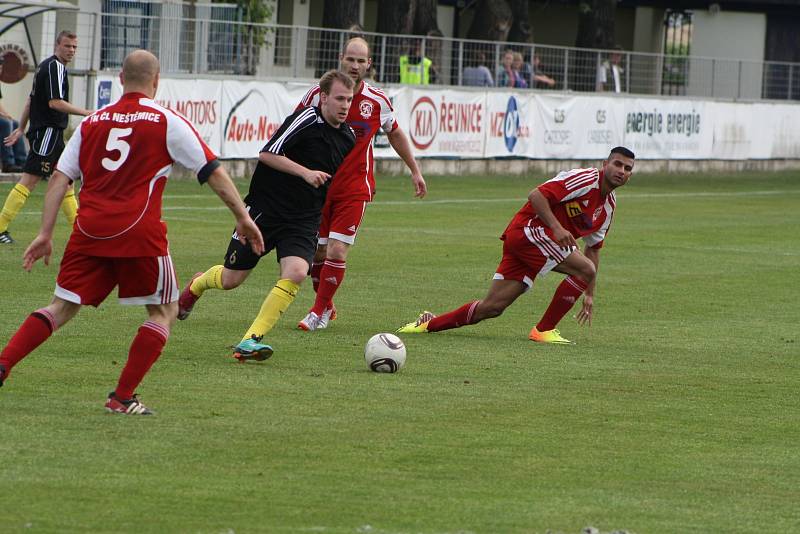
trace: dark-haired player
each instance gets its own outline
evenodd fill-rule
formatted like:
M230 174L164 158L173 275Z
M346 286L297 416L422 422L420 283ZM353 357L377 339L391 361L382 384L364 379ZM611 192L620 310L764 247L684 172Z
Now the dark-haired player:
M527 202L516 214L501 237L503 241L503 256L487 295L481 300L473 301L438 317L424 311L417 320L399 328L398 333L436 332L478 323L482 320L497 317L521 295L532 287L535 278L553 270L568 275L556 291L551 303L538 323L530 332L529 339L537 342L567 344L571 342L561 336L556 326L583 294L583 304L577 315L578 324L591 324L593 309L593 299L600 252L608 232L616 205L615 189L626 184L632 174L635 155L626 147L614 147L600 168L575 169L563 172L531 191ZM576 238L583 238L585 246L583 253L577 249Z

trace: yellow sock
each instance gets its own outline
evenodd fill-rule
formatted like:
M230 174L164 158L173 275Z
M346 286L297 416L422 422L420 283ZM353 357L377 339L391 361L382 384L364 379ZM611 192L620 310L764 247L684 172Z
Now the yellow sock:
M224 289L222 283L222 279L223 265L215 265L207 270L205 273L194 280L190 286L190 291L196 296L202 296L203 292L209 289Z
M70 225L74 224L77 214L78 206L73 187L67 190L67 191L61 204L61 209L68 221Z
M11 190L0 213L0 233L5 232L10 224L18 214L24 205L30 194L29 189L23 185L18 183Z
M288 279L280 279L276 284L263 303L258 315L243 338L243 340L250 339L253 334L260 338L271 330L278 320L295 298L299 290L299 285Z

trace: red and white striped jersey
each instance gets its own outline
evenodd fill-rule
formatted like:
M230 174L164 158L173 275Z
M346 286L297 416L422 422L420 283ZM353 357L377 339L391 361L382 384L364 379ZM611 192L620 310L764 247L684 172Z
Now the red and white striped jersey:
M219 164L215 155L185 118L159 105L141 93L126 93L115 103L100 109L84 119L71 138L57 164L57 170L74 180L81 177L80 206L69 245L87 255L115 257L164 256L168 253L166 225L161 219L162 192L174 161L197 173L201 184Z
M616 203L615 192L611 192L603 197L599 191L603 172L595 168L587 168L564 171L536 188L548 201L555 216L563 227L569 231L576 239L582 238L587 245L596 248L601 248L610 226ZM508 227L544 227L546 233L552 237L551 231L539 219L529 200L517 213L512 220Z
M371 201L375 193L373 146L373 140L379 128L389 133L398 127L390 101L383 91L371 85L365 80L359 93L355 94L346 121L356 133L356 144L344 160L332 180L328 192L328 198L332 200L360 200ZM308 106L319 106L320 85L315 85L306 94L295 109Z

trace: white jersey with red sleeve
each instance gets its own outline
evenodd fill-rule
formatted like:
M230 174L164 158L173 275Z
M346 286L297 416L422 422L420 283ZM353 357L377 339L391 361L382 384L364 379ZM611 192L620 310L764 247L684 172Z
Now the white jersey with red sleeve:
M139 93L126 93L115 103L97 111L83 120L67 145L56 167L69 178L82 180L79 211L68 246L87 255L116 257L165 256L168 252L166 225L161 219L162 194L167 178L175 161L198 174L198 179L203 183L219 164L217 158L186 119Z
M356 145L345 158L332 180L328 192L328 198L332 200L358 200L371 201L375 193L373 153L373 140L379 129L389 133L398 127L390 101L383 91L363 80L361 89L354 97L346 121L356 133ZM308 106L319 106L320 85L315 85L306 94L295 109Z
M615 192L611 191L608 195L601 195L600 188L602 172L595 168L587 168L564 171L536 188L548 200L551 210L562 226L576 238L582 238L587 245L596 248L601 248L610 226L616 204ZM516 214L508 226L544 227L545 232L552 238L552 232L538 217L531 204L527 202Z

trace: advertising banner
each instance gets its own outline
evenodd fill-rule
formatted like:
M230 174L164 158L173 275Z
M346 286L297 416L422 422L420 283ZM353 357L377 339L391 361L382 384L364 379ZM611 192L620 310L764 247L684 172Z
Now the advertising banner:
M280 83L248 82L225 82L222 89L222 106L223 112L221 126L222 148L222 156L226 158L256 158L267 141L293 110L309 87L288 89L286 85Z
M745 159L800 158L800 106L780 103L744 103L648 98L623 98L598 95L572 95L519 91L435 89L396 86L387 89L398 123L408 136L416 157L473 158L521 157L540 159L599 159L605 157L609 148L618 145L629 146L640 159ZM310 83L245 82L234 80L198 80L162 78L155 100L189 119L209 146L223 158L255 158L268 139L293 110L310 87ZM99 75L96 80L94 105L99 108L116 101L123 92L117 76ZM381 131L375 139L375 157L380 158L397 158L385 135Z
M748 127L753 130L753 136L755 140L754 147L750 156L755 159L768 158L788 158L795 159L800 158L800 105L792 105L765 103L751 104L752 112L748 122Z
M532 157L534 153L531 133L534 129L534 106L532 97L525 93L510 93L492 92L487 94L486 101L487 118L485 157Z
M408 125L407 132L414 148L415 155L424 156L473 158L484 158L486 117L485 108L486 93L449 90L429 90L423 91L415 88L406 90L410 97L410 108L406 94L397 99L398 120Z
M705 159L711 157L714 131L714 120L706 111L708 103L701 101L650 99L625 99L625 116L623 144L635 152L638 157L646 159ZM709 105L708 110L714 110Z
M729 103L709 103L706 108L708 114L712 117L713 139L711 158L728 160L745 159L753 158L756 153L761 152L761 157L766 157L764 149L760 150L759 144L753 136L756 132L753 128L747 127L754 112L752 105Z
M543 95L537 94L533 98L538 117L533 133L534 149L528 157L552 159L583 159L602 158L607 156L609 148L622 144L622 135L625 113L623 99L591 96Z
M154 100L159 104L182 115L190 121L203 139L216 154L221 155L221 142L220 127L222 115L222 107L221 102L223 81L219 80L204 80L162 79L159 84L157 93Z

